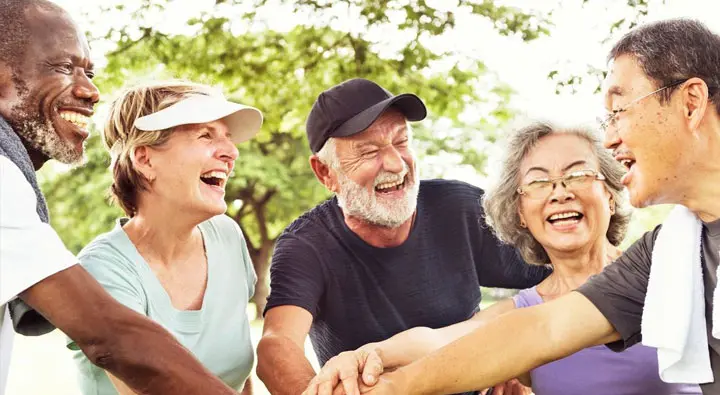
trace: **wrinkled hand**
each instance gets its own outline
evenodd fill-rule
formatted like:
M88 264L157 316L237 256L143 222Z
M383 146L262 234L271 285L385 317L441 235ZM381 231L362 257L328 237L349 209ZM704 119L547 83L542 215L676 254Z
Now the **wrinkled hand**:
M357 350L344 352L328 360L319 373L311 381L309 385L302 395L336 395L344 393L338 389L344 390L345 395L361 395L360 388L364 383L364 387L371 387L376 384L378 377L384 371L382 360L377 350L373 347L362 347Z
M503 383L495 386L492 395L532 395L532 389L523 385L516 379L513 379ZM480 394L484 394L488 391L486 390Z

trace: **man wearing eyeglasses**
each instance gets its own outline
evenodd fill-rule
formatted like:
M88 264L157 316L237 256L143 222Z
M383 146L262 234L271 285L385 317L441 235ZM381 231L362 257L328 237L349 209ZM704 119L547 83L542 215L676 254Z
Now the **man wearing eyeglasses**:
M614 263L577 290L552 302L506 314L459 340L421 360L383 376L369 394L440 394L490 386L590 346L604 344L615 350L622 350L639 342L657 347L661 379L668 382L700 383L704 395L720 393L720 299L716 298L717 274L720 257L720 160L720 97L716 88L720 85L720 37L698 22L687 20L670 20L650 24L630 32L617 43L608 56L610 69L605 86L605 102L610 114L600 122L605 134L605 144L629 170L621 181L628 189L632 204L638 208L658 204L679 204L666 221L665 225L645 234Z

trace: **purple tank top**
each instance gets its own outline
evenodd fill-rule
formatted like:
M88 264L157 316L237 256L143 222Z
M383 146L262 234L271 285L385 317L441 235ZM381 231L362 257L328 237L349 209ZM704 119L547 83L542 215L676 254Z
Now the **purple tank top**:
M698 385L663 383L659 377L656 349L637 344L622 352L615 352L602 345L584 349L567 357L533 369L530 373L534 395L667 395L702 394ZM516 308L527 307L543 303L542 297L538 293L535 287L520 291L513 299Z

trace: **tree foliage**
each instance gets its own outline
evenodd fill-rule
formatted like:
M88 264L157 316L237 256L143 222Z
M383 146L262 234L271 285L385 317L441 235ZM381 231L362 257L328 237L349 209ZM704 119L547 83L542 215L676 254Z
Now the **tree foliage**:
M505 122L511 115L504 105L510 94L508 87L492 79L483 64L460 59L447 65L457 54L433 51L425 43L426 37L439 36L455 25L455 12L470 12L492 24L500 34L515 34L528 41L547 32L548 21L542 17L485 1L460 0L452 11L442 10L423 0L350 0L338 1L304 0L279 2L282 6L291 8L299 23L284 29L271 29L258 18L270 0L255 0L250 8L247 1L216 0L209 11L187 20L185 32L168 32L156 27L157 16L169 18L174 6L173 2L143 0L132 10L120 2L101 11L107 15L114 13L132 16L131 24L117 27L92 26L92 41L112 41L116 47L106 54L107 64L96 79L106 98L121 86L143 79L177 77L221 86L231 99L260 108L265 114L265 123L257 138L241 146L234 176L227 187L228 213L238 222L245 233L259 279L255 302L261 309L264 304L267 267L274 242L282 230L296 217L329 195L314 178L308 164L309 150L304 133L304 121L314 100L321 91L341 81L355 77L365 77L377 82L394 92L414 92L424 99L431 115L430 125L440 117L449 118L454 129L438 132L426 126L417 129L421 156L452 152L462 162L481 170L485 160L483 153L473 150L471 142L478 138L478 125L463 125L459 114L480 102L494 98L497 104L483 124L492 125ZM120 211L106 203L106 191L110 183L109 160L98 137L92 137L88 145L88 165L52 176L43 184L50 201L53 224L73 251L77 251L99 233L109 230ZM352 27L338 26L338 9L352 16ZM491 88L480 91L481 80L491 78ZM369 38L371 31L388 32L375 40ZM401 44L391 51L382 45L390 41Z

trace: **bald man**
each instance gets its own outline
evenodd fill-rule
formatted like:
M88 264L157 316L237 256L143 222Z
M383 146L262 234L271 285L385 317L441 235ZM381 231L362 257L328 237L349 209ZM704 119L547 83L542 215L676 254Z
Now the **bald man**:
M84 142L88 134L87 123L100 94L92 81L94 73L86 39L65 11L46 0L0 0L0 136L0 395L4 392L14 331L29 335L41 335L57 327L73 339L91 360L125 382L134 392L142 394L236 394L207 370L163 328L115 301L77 262L50 226L44 197L38 187L35 171L50 159L72 164L82 162Z

